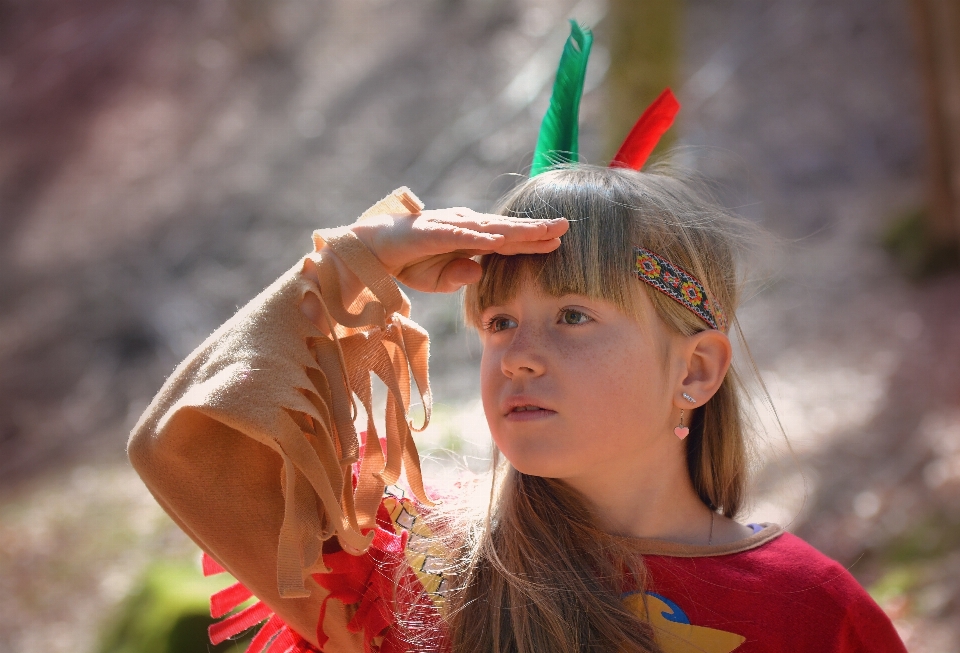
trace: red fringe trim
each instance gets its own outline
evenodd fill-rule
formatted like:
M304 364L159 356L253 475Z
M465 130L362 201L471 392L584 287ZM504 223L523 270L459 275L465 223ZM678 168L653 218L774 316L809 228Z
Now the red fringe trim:
M239 612L228 617L217 623L213 624L209 627L209 636L212 644L217 645L229 638L237 635L257 624L269 618L273 613L268 606L258 601L258 602Z
M285 625L280 617L274 614L261 628L251 641L250 645L248 648L248 653L261 653L265 647L281 630Z
M258 602L210 626L208 632L211 644L216 645L239 635L250 628L265 621L250 643L246 653L322 653L294 631L264 603ZM233 585L217 592L211 596L211 615L215 618L225 615L253 596L252 592L238 581ZM208 554L204 553L202 559L203 576L209 576L225 573L224 568L211 558Z
M253 596L252 592L241 583L237 583L218 592L212 595L210 600L211 608L211 616L214 618L219 618L225 615Z
M203 575L206 577L226 572L226 570L210 556L205 551L202 556L202 565Z
M348 605L357 605L357 610L347 627L350 632L363 634L364 653L406 653L412 650L410 644L401 637L401 627L396 622L396 611L419 618L415 633L444 650L445 628L439 613L405 558L408 532L394 533L392 520L382 503L377 515L377 526L372 544L364 556L354 556L342 551L323 556L324 562L332 573L314 575L314 579L330 593L321 608L320 625L324 621L327 600L334 598ZM318 640L322 647L329 638L318 628ZM378 638L383 638L377 646L372 642Z
M362 633L364 653L410 653L411 647L400 635L394 607L395 603L404 614L417 614L417 635L434 644L446 641L444 625L439 613L406 560L407 531L396 534L387 509L381 504L377 517L377 526L371 547L365 555L355 556L342 551L324 555L324 563L333 572L326 574L314 574L314 579L330 593L321 606L317 634L321 649L315 647L294 631L266 605L260 601L209 626L210 642L215 645L240 634L259 623L265 622L253 638L246 653L320 653L329 638L322 629L329 599L333 598L347 605L356 605L356 611L346 627L352 633ZM211 595L211 615L216 618L226 615L254 595L239 582ZM204 552L203 571L205 576L225 573L223 568Z

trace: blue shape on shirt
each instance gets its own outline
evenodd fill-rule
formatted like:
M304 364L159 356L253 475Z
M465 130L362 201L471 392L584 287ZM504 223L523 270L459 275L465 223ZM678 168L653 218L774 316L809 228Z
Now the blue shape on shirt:
M676 623L689 625L691 623L689 619L682 609L673 601L661 595L651 592L647 592L648 595L656 598L665 603L671 609L671 613L661 612L661 615L668 621Z

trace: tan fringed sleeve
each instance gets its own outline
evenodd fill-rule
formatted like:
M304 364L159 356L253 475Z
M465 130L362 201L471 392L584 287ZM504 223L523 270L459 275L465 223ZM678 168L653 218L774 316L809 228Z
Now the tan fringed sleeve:
M303 636L314 641L320 604L326 594L309 576L323 571L322 542L336 535L342 548L357 555L367 549L384 488L404 473L416 497L428 505L411 431L425 428L430 412L427 333L409 319L409 302L369 250L347 229L317 231L313 236L317 252L325 245L367 286L350 307L343 307L336 267L328 256L313 253L298 263L217 330L177 367L135 426L128 444L129 458L156 499L189 536ZM361 444L354 428L357 396L372 416L370 373L382 379L389 391L386 410L386 452L370 419L355 492L351 485L351 465L358 461ZM323 332L300 311L300 303L308 293L318 297L329 328ZM399 189L376 205L395 213L395 206L420 209L423 205L406 189ZM415 429L409 418L412 380L417 385L425 411L424 425ZM343 637L352 638L345 630L346 610L327 605L327 621L344 619Z

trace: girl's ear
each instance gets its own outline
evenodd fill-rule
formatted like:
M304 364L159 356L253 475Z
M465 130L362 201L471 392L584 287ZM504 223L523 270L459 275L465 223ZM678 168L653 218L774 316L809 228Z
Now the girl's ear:
M732 347L727 335L717 330L706 330L688 337L681 350L686 367L684 376L681 380L674 402L678 408L692 409L703 405L716 393L724 379L732 360Z

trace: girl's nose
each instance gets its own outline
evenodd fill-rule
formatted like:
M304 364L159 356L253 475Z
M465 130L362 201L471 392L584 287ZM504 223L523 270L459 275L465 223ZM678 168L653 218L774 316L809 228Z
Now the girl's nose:
M517 375L524 375L537 376L544 373L546 365L543 354L542 339L530 329L520 326L515 331L510 343L504 351L501 360L501 369L505 376L512 378Z

